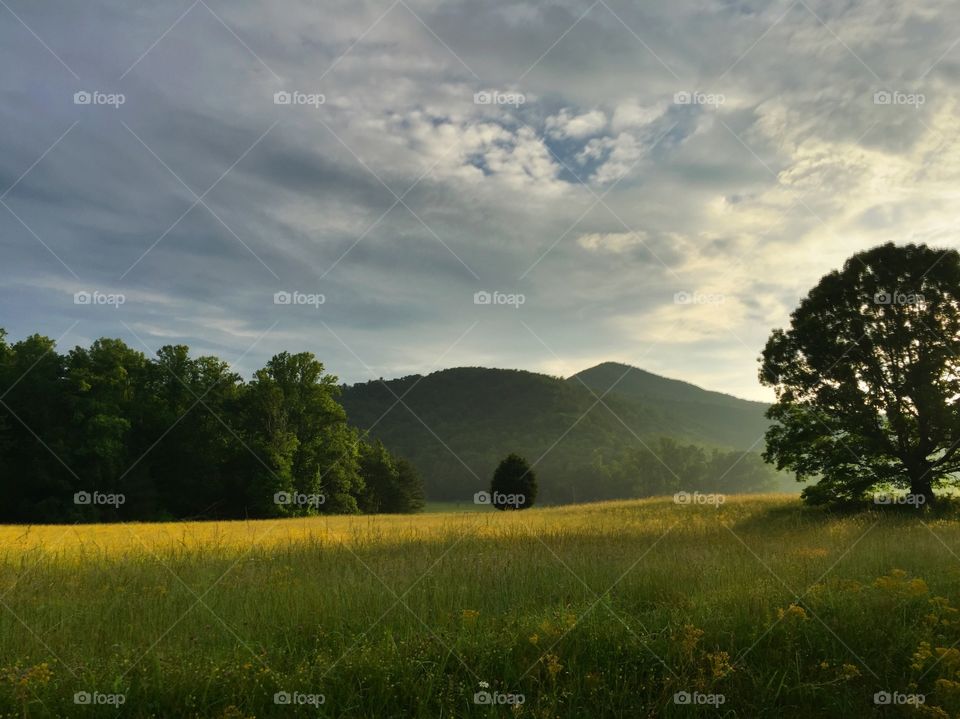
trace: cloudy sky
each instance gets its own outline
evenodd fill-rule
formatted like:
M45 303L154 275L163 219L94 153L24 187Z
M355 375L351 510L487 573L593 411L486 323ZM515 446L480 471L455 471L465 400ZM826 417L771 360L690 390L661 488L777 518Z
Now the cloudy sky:
M61 349L115 335L150 353L163 344L182 343L233 362L245 376L278 350L311 350L348 383L466 365L516 367L564 375L612 359L749 398L769 399L756 380L756 359L771 329L785 324L792 308L815 281L855 251L890 240L957 247L960 12L947 2L808 0L766 3L719 0L637 3L624 0L516 2L404 0L266 3L184 0L159 3L1 1L0 18L0 323L16 340L35 331L60 339ZM497 293L490 304L475 304L476 292Z

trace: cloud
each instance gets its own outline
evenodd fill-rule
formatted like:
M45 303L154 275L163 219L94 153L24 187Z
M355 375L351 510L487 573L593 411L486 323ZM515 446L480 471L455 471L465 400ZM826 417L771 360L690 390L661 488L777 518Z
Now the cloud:
M117 0L95 0L93 5L17 3L12 7L50 50L19 22L0 25L0 41L11 59L0 71L0 190L9 209L1 207L0 322L15 338L38 330L57 337L78 318L80 336L131 336L127 325L150 342L182 341L243 359L247 371L282 349L314 351L347 382L426 369L474 322L478 326L442 362L552 369L608 357L680 374L708 386L765 398L755 379L756 353L809 287L853 252L885 241L922 241L953 247L960 150L957 145L960 11L932 2L752 6L696 2L651 5L555 2L348 4L317 11L313 4L296 0L277 13L261 2L217 5L175 8L156 6L133 12ZM114 312L83 312L69 301L72 287L116 288L132 300ZM528 302L511 316L471 304L477 289L524 292ZM277 290L321 291L328 300L320 309L274 306ZM74 105L78 89L125 93L120 108ZM324 94L320 105L276 105L272 98L280 90ZM874 104L877 90L924 94L923 105ZM673 304L680 291L724 294L724 306ZM722 106L674 103L675 92L722 93ZM475 92L523 93L525 103L476 103ZM520 319L548 341L559 361L531 339Z
M660 102L650 105L644 105L634 98L630 98L620 103L615 110L610 124L613 131L618 132L628 129L645 127L663 116L667 107L666 103Z
M593 110L577 115L572 114L568 108L564 108L561 112L546 119L545 125L547 133L552 137L559 138L583 139L600 133L607 125L607 116L600 110Z
M593 162L598 165L592 176L593 180L599 184L604 184L622 179L634 169L637 163L644 156L644 149L639 141L632 134L624 132L615 137L596 138L590 141L579 154L578 159L583 163Z
M644 233L628 232L620 233L589 233L581 235L577 240L578 244L585 249L593 251L620 254L643 243L644 239Z

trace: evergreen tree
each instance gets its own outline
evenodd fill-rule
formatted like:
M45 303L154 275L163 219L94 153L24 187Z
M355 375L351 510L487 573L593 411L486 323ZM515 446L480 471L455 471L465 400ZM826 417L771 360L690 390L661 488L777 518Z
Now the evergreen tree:
M503 510L517 510L529 508L534 504L537 493L537 482L535 474L524 458L512 453L502 460L495 471L491 484L491 502L496 509Z

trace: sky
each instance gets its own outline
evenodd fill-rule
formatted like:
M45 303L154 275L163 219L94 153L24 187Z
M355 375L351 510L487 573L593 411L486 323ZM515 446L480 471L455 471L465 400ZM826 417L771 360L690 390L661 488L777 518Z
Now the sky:
M149 354L169 343L228 360L246 377L281 350L314 352L332 374L349 383L464 366L519 368L565 376L603 361L618 361L743 397L770 401L772 394L757 382L757 359L772 329L787 325L791 311L818 279L856 252L888 241L957 248L960 9L946 2L800 0L770 3L696 0L645 4L620 0L528 2L396 0L336 2L185 0L158 3L1 1L0 15L0 324L14 340L36 332L56 338L62 351L102 336L118 337Z

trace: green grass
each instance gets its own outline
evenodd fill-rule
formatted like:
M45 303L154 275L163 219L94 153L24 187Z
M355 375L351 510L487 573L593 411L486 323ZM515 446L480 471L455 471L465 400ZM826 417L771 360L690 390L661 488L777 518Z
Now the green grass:
M678 506L665 499L537 509L516 513L485 512L220 523L70 527L0 527L0 715L12 717L494 717L783 717L956 716L960 702L960 585L960 521L901 512L837 514L802 508L793 497L730 497L722 507ZM878 691L925 694L923 711L874 705ZM493 691L525 695L520 708L473 704L481 681ZM126 702L119 710L73 704L74 692L123 693ZM276 705L273 694L284 691L324 695L320 709ZM724 696L720 708L674 704L677 691Z

